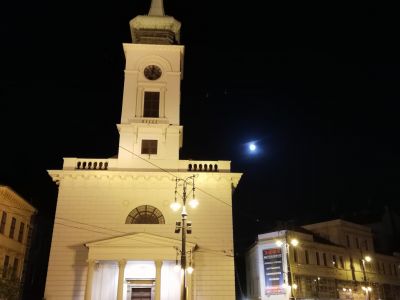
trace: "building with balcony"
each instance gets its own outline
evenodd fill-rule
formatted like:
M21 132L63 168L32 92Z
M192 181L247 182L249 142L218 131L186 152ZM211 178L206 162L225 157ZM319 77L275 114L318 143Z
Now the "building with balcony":
M37 212L35 208L9 187L7 186L0 185L0 268L1 272L0 276L4 278L16 278L23 281L24 277L24 268L30 244L33 225L33 217Z
M293 298L300 299L352 299L356 300L391 299L396 300L400 299L400 258L399 254L388 255L377 253L374 248L372 230L368 227L338 219L330 221L306 225L299 228L277 231L258 235L258 240L248 251L246 255L246 270L247 294L249 299L260 299L281 300Z

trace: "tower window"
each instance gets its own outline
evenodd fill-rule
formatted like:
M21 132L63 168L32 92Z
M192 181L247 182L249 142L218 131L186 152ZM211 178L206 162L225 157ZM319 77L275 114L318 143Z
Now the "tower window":
M159 111L160 93L158 92L150 92L146 91L144 94L144 102L143 117L149 117L158 118L159 116Z
M142 140L142 143L141 154L157 154L157 147L158 141L156 140Z

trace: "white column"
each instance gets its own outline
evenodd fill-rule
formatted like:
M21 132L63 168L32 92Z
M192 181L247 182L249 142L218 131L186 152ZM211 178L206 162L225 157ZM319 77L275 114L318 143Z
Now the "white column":
M123 300L123 293L124 275L126 263L126 261L127 260L123 259L118 262L119 266L118 284L117 293L117 300Z
M161 292L161 273L162 261L158 260L155 261L156 270L156 274L155 291L155 300L160 300Z
M92 298L92 293L93 277L95 261L93 260L88 260L87 273L86 287L85 294L85 300L91 300Z

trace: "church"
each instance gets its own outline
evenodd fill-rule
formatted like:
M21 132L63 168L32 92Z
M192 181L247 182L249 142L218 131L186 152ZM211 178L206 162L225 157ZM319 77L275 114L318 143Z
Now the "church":
M45 290L45 300L78 299L130 300L137 299L155 300L202 299L235 299L235 272L233 247L232 194L239 182L241 174L230 172L230 161L208 161L180 160L179 151L183 144L183 127L180 123L180 86L183 76L184 46L180 44L181 23L174 18L165 14L162 0L152 0L149 13L145 15L138 15L129 22L133 42L122 44L126 60L121 118L117 126L119 134L118 156L110 158L64 158L62 170L48 170L49 174L58 186L58 195Z

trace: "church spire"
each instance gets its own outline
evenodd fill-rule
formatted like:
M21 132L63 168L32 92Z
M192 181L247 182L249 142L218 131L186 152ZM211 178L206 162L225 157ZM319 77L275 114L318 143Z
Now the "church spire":
M148 15L151 16L165 16L163 2L163 0L152 0L150 10Z
M133 43L142 44L180 44L180 31L181 23L170 16L165 15L163 3L163 0L152 0L148 15L139 15L130 21L131 34Z

